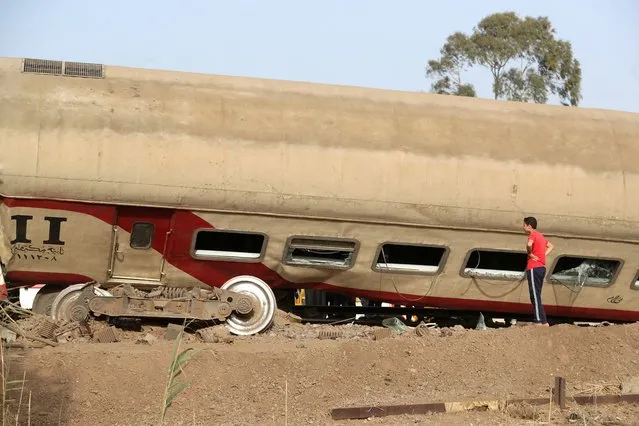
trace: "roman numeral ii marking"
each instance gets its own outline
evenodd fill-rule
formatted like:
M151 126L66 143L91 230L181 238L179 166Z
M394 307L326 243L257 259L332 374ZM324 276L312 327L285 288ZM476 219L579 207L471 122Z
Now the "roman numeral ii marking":
M49 228L48 239L44 240L42 244L53 245L65 245L65 242L60 239L61 233L61 224L67 221L67 218L63 217L44 217L45 221L49 222ZM28 233L28 222L33 219L33 216L27 215L14 215L10 218L15 221L16 225L16 237L10 244L21 243L30 244L32 241L27 237Z

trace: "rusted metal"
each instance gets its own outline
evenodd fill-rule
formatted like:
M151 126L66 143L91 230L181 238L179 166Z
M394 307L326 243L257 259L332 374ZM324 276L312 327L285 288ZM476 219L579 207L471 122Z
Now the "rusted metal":
M318 334L318 339L336 339L342 336L342 332L338 330L320 330Z
M388 328L378 328L373 331L373 336L374 340L380 340L382 339L391 337L392 334L392 330Z
M55 337L55 333L59 326L55 323L51 321L45 320L40 325L37 332L39 336L44 338L53 340Z
M510 405L524 403L534 405L545 405L549 403L548 398L530 398L528 399L493 400L479 401L445 402L418 404L379 406L367 406L331 409L331 416L333 420L362 419L395 415L427 414L432 413L468 411L475 410L502 410ZM631 403L639 403L639 394L628 394L624 395L577 396L569 398L578 405L599 404L615 404L624 402Z
M562 410L566 408L566 380L562 377L555 377L555 385L553 391L554 399L554 403L562 409Z
M639 394L613 394L609 395L598 395L576 396L570 398L579 405L598 404L616 404L624 402L629 403L639 403Z
M416 335L422 337L426 336L430 334L429 331L432 328L438 327L436 323L424 323L422 322L415 327L415 331Z
M94 334L94 337L98 343L113 343L119 341L118 337L116 333L115 327L109 327L99 331Z
M221 289L205 292L198 289L188 289L165 287L158 288L149 292L145 292L130 286L120 286L113 296L96 296L93 291L93 284L88 284L82 291L77 303L73 308L79 310L87 309L97 315L106 315L112 317L144 317L167 318L183 318L205 320L216 319L222 321L226 319L235 312L248 315L253 309L253 303L249 295Z

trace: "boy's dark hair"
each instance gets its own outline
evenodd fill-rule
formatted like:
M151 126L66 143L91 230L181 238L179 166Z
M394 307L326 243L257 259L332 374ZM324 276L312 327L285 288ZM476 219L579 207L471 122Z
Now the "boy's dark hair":
M529 216L531 217L525 217L523 221L524 221L525 224L530 226L534 229L538 228L537 227L537 221L535 217Z

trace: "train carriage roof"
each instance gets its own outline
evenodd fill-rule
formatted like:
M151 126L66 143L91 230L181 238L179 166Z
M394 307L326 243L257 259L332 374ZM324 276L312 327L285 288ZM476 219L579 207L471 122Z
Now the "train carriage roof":
M518 229L522 215L535 214L555 233L639 238L636 228L639 212L635 196L639 187L639 113L532 104L320 84L139 69L92 64L0 58L0 147L3 153L0 192L3 196L48 198L308 216L489 229Z

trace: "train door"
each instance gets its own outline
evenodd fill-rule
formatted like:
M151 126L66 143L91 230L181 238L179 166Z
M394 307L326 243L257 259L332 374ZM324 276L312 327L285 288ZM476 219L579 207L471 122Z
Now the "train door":
M165 254L170 233L173 211L169 209L134 207L119 207L116 223L114 227L113 250L111 258L110 281L121 282L125 281L152 282L160 282L163 274Z

